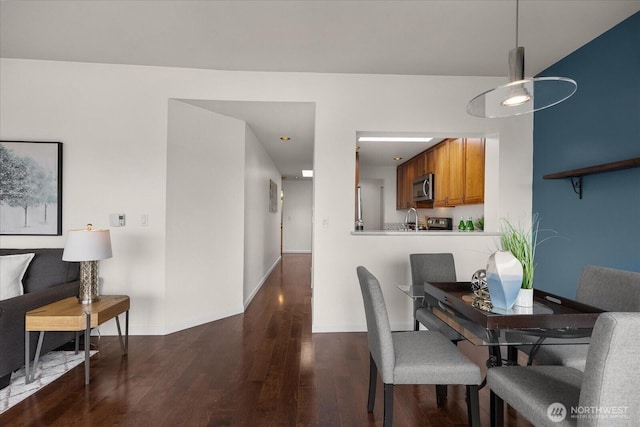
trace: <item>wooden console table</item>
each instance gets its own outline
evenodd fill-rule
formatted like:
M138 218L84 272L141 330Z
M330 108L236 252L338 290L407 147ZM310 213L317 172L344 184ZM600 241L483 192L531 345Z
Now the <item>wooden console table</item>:
M29 383L34 380L45 331L76 331L75 351L77 355L79 348L79 335L81 331L85 332L84 346L85 354L85 384L89 384L90 354L90 335L91 329L115 317L118 331L122 354L126 355L128 351L128 337L130 298L125 295L102 295L99 300L90 304L79 304L77 297L70 297L27 312L25 316L25 382ZM33 371L30 376L29 345L29 334L33 331L40 331L33 367ZM126 313L125 335L123 341L118 315Z

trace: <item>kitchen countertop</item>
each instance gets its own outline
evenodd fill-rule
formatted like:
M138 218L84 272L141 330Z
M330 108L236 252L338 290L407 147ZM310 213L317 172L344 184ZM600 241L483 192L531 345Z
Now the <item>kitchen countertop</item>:
M419 231L385 230L366 230L364 231L352 231L351 234L358 236L454 236L458 237L467 236L499 236L502 234L498 232L474 231L469 231L447 230L437 231L423 230Z

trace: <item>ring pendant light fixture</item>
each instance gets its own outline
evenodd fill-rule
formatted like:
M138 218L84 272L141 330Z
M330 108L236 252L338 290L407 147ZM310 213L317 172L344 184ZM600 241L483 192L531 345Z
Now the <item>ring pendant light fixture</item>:
M565 77L546 77L524 78L524 47L518 46L519 0L516 0L516 47L509 52L509 82L474 97L467 105L467 113L473 116L487 118L500 118L521 115L541 110L557 104L567 99L574 94L577 88L577 83L572 79Z

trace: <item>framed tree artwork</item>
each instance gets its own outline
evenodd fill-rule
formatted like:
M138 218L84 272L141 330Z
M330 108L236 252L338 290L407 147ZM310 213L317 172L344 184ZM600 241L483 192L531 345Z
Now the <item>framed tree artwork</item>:
M0 141L0 235L62 235L62 142L53 142Z

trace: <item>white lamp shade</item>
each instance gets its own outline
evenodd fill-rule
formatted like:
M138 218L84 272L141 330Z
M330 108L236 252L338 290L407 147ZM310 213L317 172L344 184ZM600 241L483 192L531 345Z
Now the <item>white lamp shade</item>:
M70 230L62 257L63 261L95 261L110 258L112 257L112 250L109 230L104 230L96 229L94 230L83 229L79 230Z

